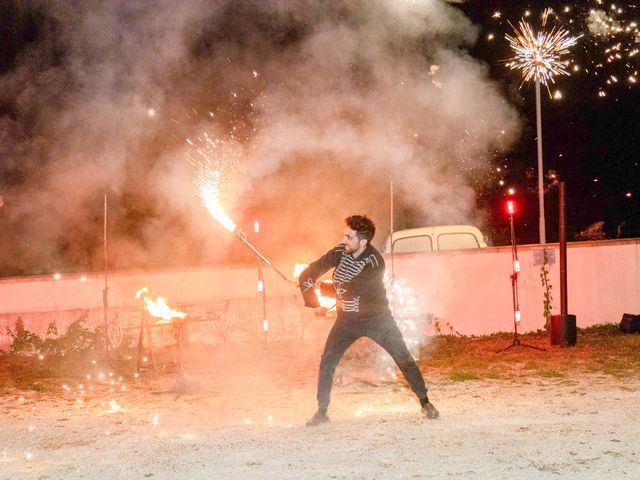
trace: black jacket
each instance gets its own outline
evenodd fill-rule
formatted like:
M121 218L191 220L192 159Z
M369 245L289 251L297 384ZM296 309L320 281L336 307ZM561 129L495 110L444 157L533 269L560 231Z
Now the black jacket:
M299 283L306 307L316 307L320 306L314 289L315 283L321 276L332 268L335 269L332 276L333 284L335 289L337 313L339 318L359 320L382 315L390 315L384 280L385 265L383 257L374 247L369 244L357 259L344 251L344 245L340 244L312 263L302 273L299 278Z

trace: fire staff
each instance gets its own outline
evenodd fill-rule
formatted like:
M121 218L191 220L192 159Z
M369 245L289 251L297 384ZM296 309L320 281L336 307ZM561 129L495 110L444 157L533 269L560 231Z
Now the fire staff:
M314 287L317 280L330 269L334 269L332 277L336 296L337 318L327 338L320 364L317 393L318 411L306 422L306 426L315 426L329 421L327 412L335 369L347 349L360 337L369 337L387 351L396 363L419 400L425 418L436 419L440 414L429 400L423 376L408 349L401 333L390 311L383 279L385 268L383 257L370 243L375 233L375 225L367 216L354 215L345 219L344 236L342 242L310 265L299 277L299 284L306 306L316 309L316 313L322 315L326 310L320 306Z

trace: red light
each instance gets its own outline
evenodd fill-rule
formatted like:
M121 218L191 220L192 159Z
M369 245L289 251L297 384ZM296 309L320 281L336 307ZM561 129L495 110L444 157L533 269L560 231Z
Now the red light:
M507 200L507 211L509 215L513 215L514 214L516 210L516 206L514 201L509 200L508 202Z

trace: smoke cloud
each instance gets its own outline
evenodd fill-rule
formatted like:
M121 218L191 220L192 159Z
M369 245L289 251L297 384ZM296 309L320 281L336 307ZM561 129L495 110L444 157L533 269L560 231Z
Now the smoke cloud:
M476 193L495 156L518 139L520 124L516 113L488 77L488 68L465 53L476 40L477 30L459 10L440 0L396 1L285 2L280 0L151 2L33 0L15 2L8 8L19 43L4 47L0 84L0 194L5 198L0 217L3 232L0 274L48 273L54 269L88 270L101 268L104 195L108 194L110 264L115 268L159 267L169 261L176 266L250 259L252 254L207 215L197 198L190 159L204 134L216 141L215 162L225 168L224 205L235 222L248 228L254 219L262 220L261 244L268 257L309 262L341 239L341 220L352 213L367 213L378 223L380 244L389 226L389 181L395 182L396 229L429 224L484 221L476 206Z

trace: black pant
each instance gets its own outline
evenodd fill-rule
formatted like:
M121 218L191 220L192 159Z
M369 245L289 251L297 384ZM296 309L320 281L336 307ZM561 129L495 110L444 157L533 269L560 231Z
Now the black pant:
M329 333L321 359L318 383L317 399L319 408L327 408L329 404L334 372L340 360L348 348L357 340L362 337L367 337L373 340L388 352L398 366L413 391L419 399L427 397L427 391L423 377L415 361L411 355L396 323L391 316L378 316L359 321L346 321L338 318Z

